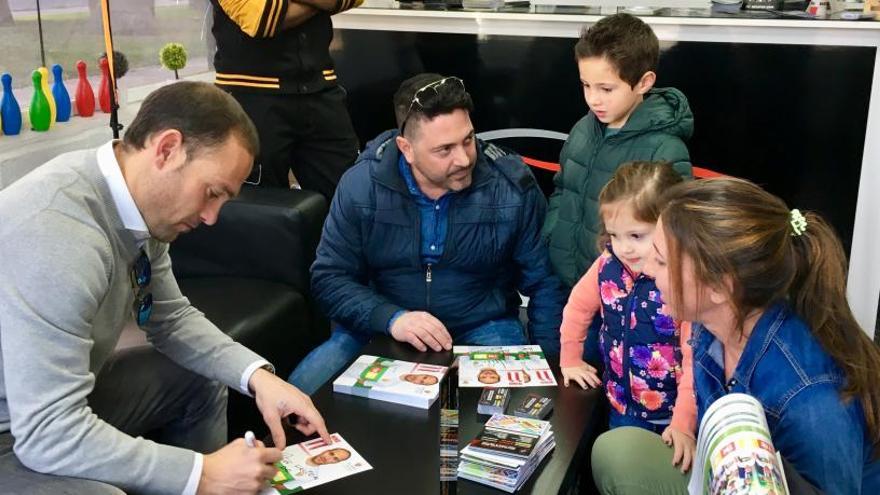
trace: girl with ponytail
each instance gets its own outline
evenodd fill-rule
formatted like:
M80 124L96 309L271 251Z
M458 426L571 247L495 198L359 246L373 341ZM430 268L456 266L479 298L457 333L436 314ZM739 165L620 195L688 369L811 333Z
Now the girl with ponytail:
M846 257L833 229L817 214L789 209L783 201L745 180L725 178L686 183L671 189L654 236L655 255L644 271L653 276L675 318L693 321L693 375L699 418L713 401L730 392L746 393L758 399L764 407L774 444L788 464L814 486L828 494L880 494L880 462L877 457L880 438L880 352L859 326L849 308L845 295Z

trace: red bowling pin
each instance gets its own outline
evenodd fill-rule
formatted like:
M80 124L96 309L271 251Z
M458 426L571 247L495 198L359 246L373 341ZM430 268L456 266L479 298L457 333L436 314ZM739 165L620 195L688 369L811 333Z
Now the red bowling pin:
M95 108L95 99L93 90L86 74L86 65L83 60L79 60L76 65L78 73L78 81L76 89L75 98L77 113L83 117L89 117L93 115Z
M99 64L102 74L99 91L99 102L101 110L105 113L111 113L110 92L110 76L109 63L106 57L100 57Z

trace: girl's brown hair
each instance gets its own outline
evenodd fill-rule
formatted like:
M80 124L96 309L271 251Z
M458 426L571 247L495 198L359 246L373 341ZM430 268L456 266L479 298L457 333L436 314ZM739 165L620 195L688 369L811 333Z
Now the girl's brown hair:
M669 191L667 204L661 214L669 250L668 257L671 287L675 301L683 301L682 254L687 255L693 262L695 279L701 284L717 288L729 287L740 332L747 315L779 301L787 301L795 313L804 319L823 348L847 376L841 398L860 400L876 455L880 442L880 351L862 330L852 314L846 298L847 261L841 244L833 229L817 214L805 211L806 228L795 230L792 212L782 200L748 181L731 178L717 178L682 184Z
M611 180L603 187L598 198L600 218L603 218L608 206L615 203L624 202L631 205L635 219L642 222L654 224L659 217L663 204L664 193L673 186L683 181L682 177L675 171L671 163L662 161L631 161L620 165ZM609 240L603 221L598 241L598 251L602 253Z

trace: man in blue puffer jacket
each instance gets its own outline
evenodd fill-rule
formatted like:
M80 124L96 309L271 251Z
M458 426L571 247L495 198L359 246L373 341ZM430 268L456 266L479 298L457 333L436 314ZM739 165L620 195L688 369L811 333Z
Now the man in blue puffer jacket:
M477 140L469 116L474 107L461 79L424 73L404 81L393 98L399 130L388 130L373 140L338 185L312 268L312 295L335 324L331 338L309 354L288 379L308 394L313 392L355 357L374 334L387 334L422 351L451 349L452 343L478 345L518 345L537 342L550 357L559 354L559 329L564 299L560 283L550 267L547 249L540 235L547 204L533 176L519 157ZM519 292L529 297L529 330L526 334L518 318Z

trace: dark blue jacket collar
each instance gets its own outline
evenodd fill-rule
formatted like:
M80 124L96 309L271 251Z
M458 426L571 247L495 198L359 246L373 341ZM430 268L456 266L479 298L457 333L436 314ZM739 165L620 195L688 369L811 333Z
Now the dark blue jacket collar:
M369 160L375 162L371 174L375 181L402 194L410 194L406 183L399 170L398 163L400 152L394 140L399 133L395 128L384 132L368 143L358 160L358 161ZM481 187L489 182L492 176L492 170L484 151L484 145L482 141L477 141L477 162L474 169L472 184L465 191Z

